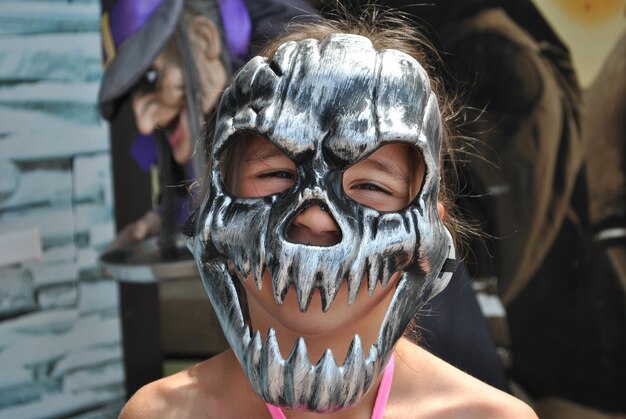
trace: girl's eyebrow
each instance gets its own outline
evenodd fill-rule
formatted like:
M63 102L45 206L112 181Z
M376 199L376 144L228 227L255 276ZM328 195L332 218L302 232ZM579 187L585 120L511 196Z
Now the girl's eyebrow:
M246 152L245 157L243 161L248 163L266 160L277 157L288 157L282 151L275 146L272 145L271 147L267 146L256 147L253 149Z
M401 180L408 183L409 179L409 173L401 168L392 161L388 159L378 158L374 156L371 156L363 160L359 163L365 167L375 171L377 171L385 173L396 179Z

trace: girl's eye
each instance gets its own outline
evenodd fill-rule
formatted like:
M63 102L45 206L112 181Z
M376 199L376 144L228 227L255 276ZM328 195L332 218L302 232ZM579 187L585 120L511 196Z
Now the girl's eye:
M364 190L367 191L380 192L391 196L391 192L380 186L376 184L367 182L363 182L365 183L360 183L351 187L354 189Z
M289 171L277 170L278 171L273 171L260 174L260 175L257 176L262 179L273 178L283 179L288 180L293 180L295 176L295 174Z

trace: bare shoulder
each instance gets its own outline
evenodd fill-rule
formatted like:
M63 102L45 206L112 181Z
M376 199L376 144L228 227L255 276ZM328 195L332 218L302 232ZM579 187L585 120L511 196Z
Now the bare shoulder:
M458 399L459 402L454 412L463 417L488 418L494 417L515 419L520 418L536 419L537 415L532 408L522 401L508 394L477 380L480 385L467 392L466 396ZM467 411L468 414L462 413Z
M238 392L229 391L238 385L236 375L227 372L232 370L231 366L234 356L228 351L213 358L202 362L176 374L158 380L146 385L136 392L124 407L120 415L120 419L161 418L188 418L207 417L210 411L210 416L219 417L228 417L232 412L232 399L238 397Z
M396 368L393 385L388 407L390 417L451 418L459 417L468 418L484 418L488 417L509 418L538 418L533 410L519 399L488 385L461 371L424 350L402 339L397 346Z

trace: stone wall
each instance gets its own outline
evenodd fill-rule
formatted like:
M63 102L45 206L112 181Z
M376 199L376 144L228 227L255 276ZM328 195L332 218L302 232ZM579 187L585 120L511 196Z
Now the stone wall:
M110 156L107 124L99 118L96 101L100 73L99 2L95 0L0 0L0 235L36 228L41 238L41 257L0 266L0 418L71 417L114 417L124 397L124 384L117 285L105 277L97 264L97 256L110 242L114 234Z

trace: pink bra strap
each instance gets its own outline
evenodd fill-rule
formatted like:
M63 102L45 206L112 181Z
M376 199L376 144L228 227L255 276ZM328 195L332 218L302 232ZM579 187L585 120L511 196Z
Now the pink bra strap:
M392 384L395 362L395 355L393 352L389 361L383 372L374 407L372 413L371 419L382 419L384 414ZM286 419L286 417L281 409L277 406L265 403L273 419Z
M379 387L378 392L372 414L371 419L383 419L384 414L391 388L395 364L395 353L392 353L388 363L384 370Z
M266 403L268 410L271 415L272 419L286 419L286 417L280 407L270 404Z

